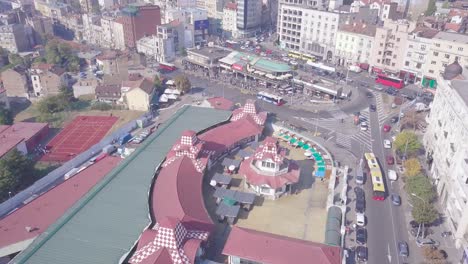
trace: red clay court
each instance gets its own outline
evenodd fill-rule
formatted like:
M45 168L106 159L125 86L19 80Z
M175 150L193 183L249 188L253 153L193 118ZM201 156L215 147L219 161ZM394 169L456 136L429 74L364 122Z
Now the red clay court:
M48 143L47 148L49 152L42 157L40 161L50 161L63 162L68 161L100 141L107 133L118 119L118 117L106 116L78 116L71 122L65 128Z

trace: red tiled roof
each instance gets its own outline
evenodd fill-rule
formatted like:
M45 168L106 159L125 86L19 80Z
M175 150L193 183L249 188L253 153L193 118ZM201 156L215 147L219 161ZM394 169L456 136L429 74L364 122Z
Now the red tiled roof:
M157 219L162 219L168 217L173 217L179 219L188 227L195 228L204 231L211 231L213 227L213 223L206 210L202 194L202 186L203 174L197 171L191 159L186 156L182 156L161 169L158 176L152 191L152 211Z
M321 264L341 264L340 249L341 248L303 240L291 238L234 226L231 231L222 253L229 256L236 256L245 259L262 263L275 264L293 263L298 264L320 263Z
M256 172L251 166L252 159L249 159L242 162L239 169L239 174L240 174L246 177L246 181L251 184L258 186L265 184L275 189L283 187L285 184L298 183L300 174L299 166L295 161L289 161L289 167L287 172L283 174L274 176L263 175Z
M54 67L54 64L42 63L35 63L37 64L33 64L32 67L33 69L37 69L45 71L50 70Z
M70 207L93 187L98 182L120 162L121 158L111 157L107 157L93 165L66 181L38 197L32 201L0 220L0 251L3 256L8 250L8 246L34 238L46 230L49 225L53 223L67 211ZM32 228L31 232L25 231L27 226ZM16 252L10 252L9 254Z
M460 29L462 25L463 24L451 23L446 23L445 26L445 31L452 30L450 31L458 32Z
M226 110L230 110L233 108L234 104L233 102L225 98L221 97L214 97L207 99L207 100L213 108L217 109Z
M221 153L229 147L243 139L258 135L262 133L263 127L256 124L253 120L251 116L246 116L238 121L228 123L214 128L198 136L201 140L205 141L204 149L208 151L213 151Z

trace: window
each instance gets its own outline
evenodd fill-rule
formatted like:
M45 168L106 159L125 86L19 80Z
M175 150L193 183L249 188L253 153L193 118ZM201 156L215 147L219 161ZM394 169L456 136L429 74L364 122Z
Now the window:
M463 51L463 47L459 47L458 50L459 51Z
M379 50L378 55L381 55L383 53L380 51Z
M436 47L440 47L440 43L436 43L435 45Z
M437 52L433 52L433 55L437 57L439 53Z
M410 62L409 61L405 61L405 66L409 66L410 64Z
M425 45L421 45L420 48L422 51L426 50L426 46Z
M452 49L452 45L449 45L448 48L451 49Z
M399 42L400 42L400 38L397 38L396 41Z
M412 53L410 52L408 52L407 55L407 57L411 57Z
M409 45L409 48L413 48L413 45Z
M417 69L421 69L422 65L421 63L417 63L416 67Z
M431 61L431 64L434 65L436 64L436 61Z
M429 70L429 73L433 74L434 72L434 70Z
M392 63L392 66L395 66L395 63Z
M445 58L448 59L450 58L450 55L449 54L445 54Z
M379 59L377 59L377 63L380 63L382 61Z

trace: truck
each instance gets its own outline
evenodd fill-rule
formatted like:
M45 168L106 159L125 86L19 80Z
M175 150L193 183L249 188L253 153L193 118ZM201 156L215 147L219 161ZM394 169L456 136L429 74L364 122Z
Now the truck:
M356 65L353 65L349 66L349 71L355 72L358 73L362 72L362 71L361 67L360 67Z
M105 153L109 155L110 154L111 154L117 150L116 146L110 144L110 145L105 146L102 150L104 154Z
M123 145L127 143L132 137L133 136L129 133L126 134L120 137L118 141L119 145Z

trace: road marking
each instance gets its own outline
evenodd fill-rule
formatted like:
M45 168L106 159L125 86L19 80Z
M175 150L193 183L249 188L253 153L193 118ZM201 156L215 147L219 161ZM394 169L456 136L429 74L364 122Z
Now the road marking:
M332 136L325 141L328 141L330 140L335 137L333 136Z
M390 250L390 246L388 243L388 252L387 256L389 263L391 263L392 255L391 257Z

